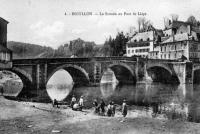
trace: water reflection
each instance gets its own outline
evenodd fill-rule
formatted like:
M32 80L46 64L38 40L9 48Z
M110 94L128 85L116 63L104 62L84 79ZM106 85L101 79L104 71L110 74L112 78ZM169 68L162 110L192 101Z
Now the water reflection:
M19 76L18 76L15 74L9 71L0 71L0 88L3 88L3 94L6 96L16 96L14 97L18 96L18 95L21 91L23 87L23 83Z
M47 92L51 99L53 100L55 99L59 101L64 100L71 91L73 87L73 81L71 77L68 72L62 69L60 70L53 74L53 75L49 80L47 84Z
M110 69L108 69L103 75L100 82L100 87L101 93L104 98L107 98L114 94L116 87L118 83L118 81L115 76L114 72Z

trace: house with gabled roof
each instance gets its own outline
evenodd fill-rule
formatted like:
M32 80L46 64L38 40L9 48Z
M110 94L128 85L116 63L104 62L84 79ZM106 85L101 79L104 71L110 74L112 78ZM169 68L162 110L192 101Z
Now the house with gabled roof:
M161 59L170 59L175 60L180 59L184 57L184 60L187 60L200 59L200 28L198 27L196 27L191 24L187 22L177 21L172 21L163 31L163 35L161 38L161 42L158 43L156 48L159 52L158 56L156 58ZM151 58L155 58L156 57L149 57Z
M7 48L7 24L10 23L6 20L0 17L0 69L2 69L11 68L12 66L12 51Z

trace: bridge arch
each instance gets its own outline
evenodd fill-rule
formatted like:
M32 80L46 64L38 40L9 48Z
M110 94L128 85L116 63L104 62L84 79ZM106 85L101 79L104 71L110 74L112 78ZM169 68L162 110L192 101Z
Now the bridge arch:
M147 66L147 70L149 70L149 69L157 67L162 68L166 70L172 75L174 73L172 71L167 65L158 63L153 63L155 64L151 64Z
M61 69L63 69L67 71L71 76L73 80L75 85L82 85L89 84L89 80L90 81L88 73L85 70L85 69L77 65L69 64L64 64L66 65L62 65L54 69L52 70L54 71L51 71L47 78L46 85L47 83L54 73Z
M179 83L179 79L176 75L175 76L173 72L168 65L165 64L155 63L154 64L148 65L146 71L147 69L147 75L151 77L151 79L155 82L169 83L173 82L174 83Z
M16 67L13 67L12 70L9 71L11 71L15 73L16 73L16 74L21 76L21 74L23 78L24 77L29 80L27 81L30 81L32 83L33 80L32 79L31 75L24 70L21 69Z
M120 83L131 84L135 84L137 80L136 77L135 71L133 69L132 70L130 66L124 63L114 63L112 64L111 64L107 67L109 68L113 71L116 77L119 82ZM105 69L104 73L106 71Z
M19 68L15 67L11 68L13 69L7 69L7 71L9 71L17 75L21 80L23 84L23 87L21 91L18 95L18 96L22 96L26 95L28 97L30 94L30 90L33 90L29 88L32 87L32 85L31 87L33 81L31 75L25 71Z

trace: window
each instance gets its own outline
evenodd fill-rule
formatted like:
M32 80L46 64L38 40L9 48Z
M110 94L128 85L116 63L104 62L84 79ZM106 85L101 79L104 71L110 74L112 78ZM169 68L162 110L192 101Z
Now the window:
M174 45L171 45L171 50L174 50Z
M134 53L134 50L132 50L132 53Z
M130 54L130 50L128 50L128 54Z
M170 53L168 56L169 60L170 58Z

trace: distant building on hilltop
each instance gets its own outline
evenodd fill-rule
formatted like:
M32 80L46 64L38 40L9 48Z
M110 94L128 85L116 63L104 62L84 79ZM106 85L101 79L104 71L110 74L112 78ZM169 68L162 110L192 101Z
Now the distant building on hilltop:
M12 51L7 48L7 27L8 21L7 21L4 19L0 17L0 68L6 69L4 68L11 68L12 66L12 62L11 64L12 58Z

